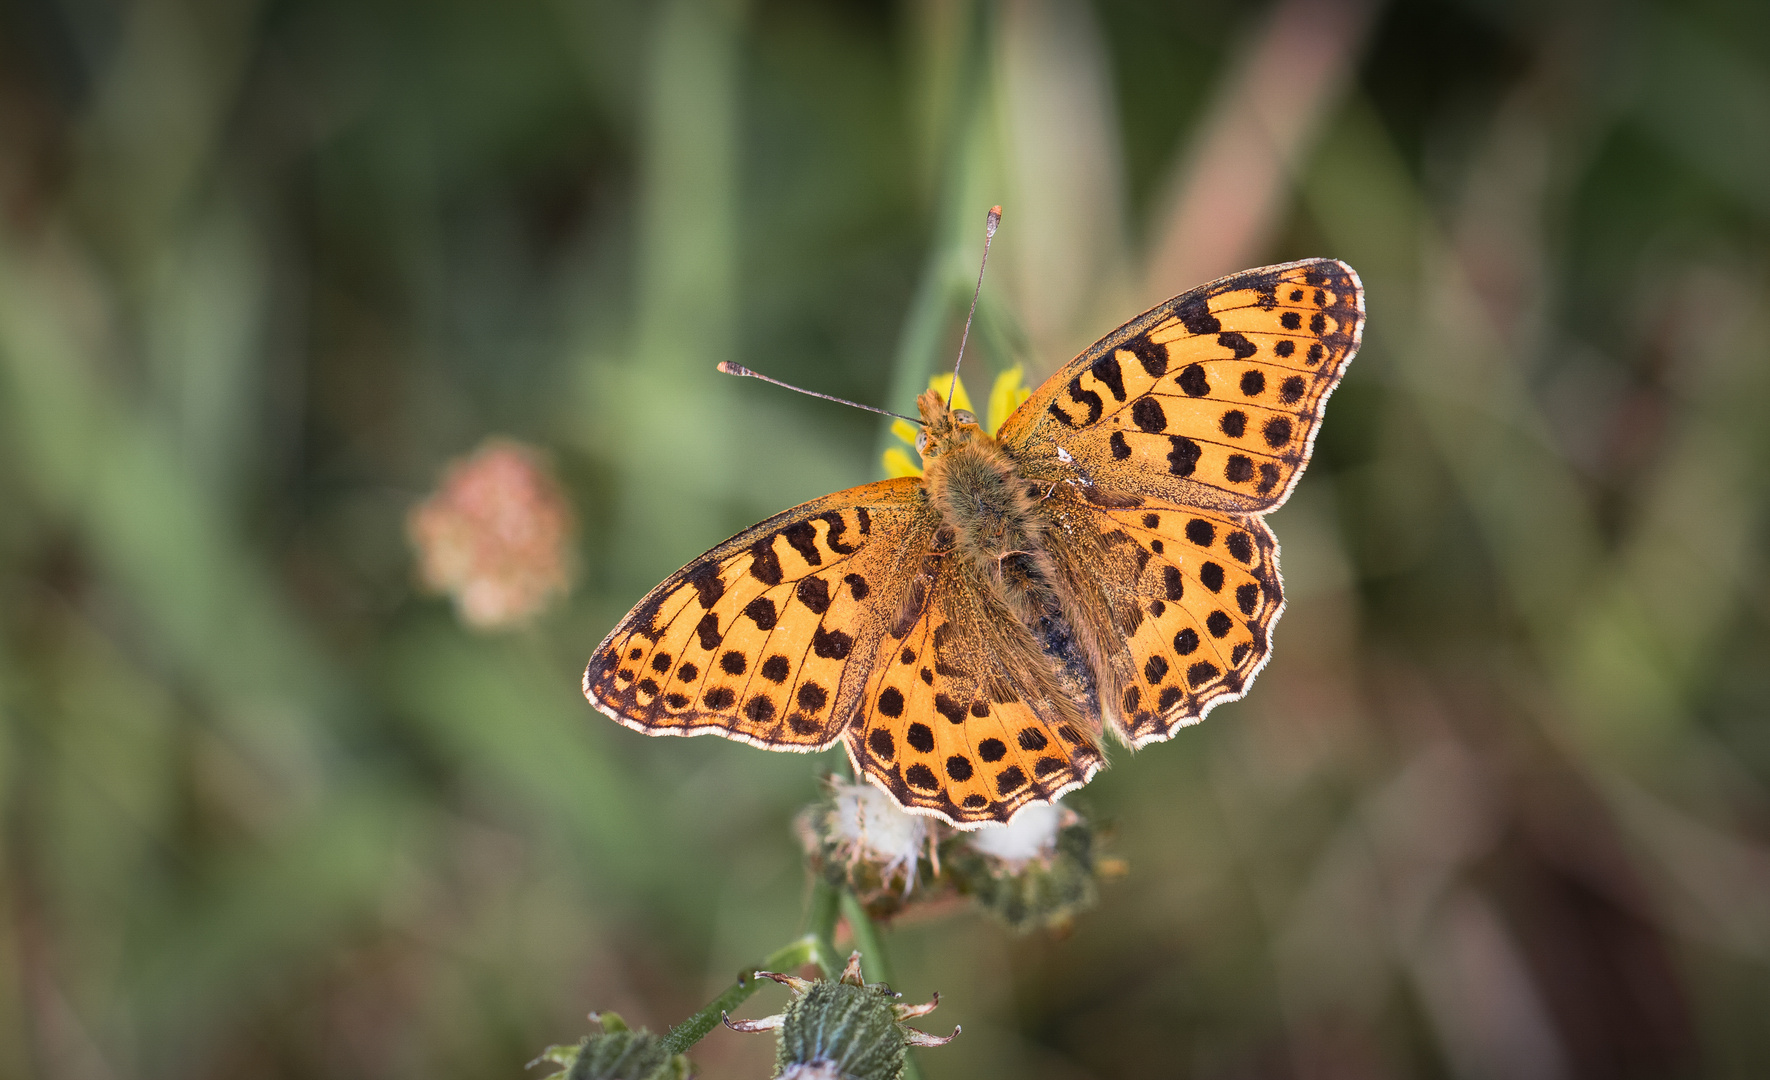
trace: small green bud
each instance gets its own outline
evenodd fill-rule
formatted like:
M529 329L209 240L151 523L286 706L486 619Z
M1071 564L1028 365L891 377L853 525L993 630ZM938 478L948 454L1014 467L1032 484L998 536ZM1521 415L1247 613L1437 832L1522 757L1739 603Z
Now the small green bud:
M1007 826L973 831L954 838L942 851L947 874L961 892L969 895L1013 931L1022 933L1041 927L1064 932L1077 914L1097 904L1099 880L1123 872L1121 862L1098 858L1095 830L1069 808L1053 805L1026 806Z
M959 1027L948 1037L933 1036L903 1024L906 1019L929 1014L938 1004L938 994L926 1005L910 1006L897 1002L901 996L882 984L864 984L858 951L853 953L838 980L808 980L777 973L755 973L788 986L795 996L783 1013L753 1021L724 1021L735 1030L749 1032L779 1030L776 1077L780 1080L899 1080L907 1046L943 1046L959 1033Z
M545 1061L560 1065L560 1069L544 1080L687 1080L693 1073L687 1057L669 1052L661 1038L643 1029L632 1031L616 1013L604 1012L589 1015L603 1028L601 1033L587 1036L576 1046L550 1046L530 1067Z

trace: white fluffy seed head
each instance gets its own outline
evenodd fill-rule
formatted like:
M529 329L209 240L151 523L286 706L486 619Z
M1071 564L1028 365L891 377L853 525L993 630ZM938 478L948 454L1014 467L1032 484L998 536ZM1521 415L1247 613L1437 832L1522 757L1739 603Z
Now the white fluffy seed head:
M903 812L886 793L869 784L836 779L832 787L832 804L828 821L830 833L840 846L866 860L881 865L881 878L904 877L906 890L913 885L917 863L927 843L929 818Z
M1048 857L1055 851L1059 832L1065 821L1066 811L1061 806L1051 803L1033 803L1024 807L1005 825L979 828L965 835L974 850L1010 864L1017 865Z

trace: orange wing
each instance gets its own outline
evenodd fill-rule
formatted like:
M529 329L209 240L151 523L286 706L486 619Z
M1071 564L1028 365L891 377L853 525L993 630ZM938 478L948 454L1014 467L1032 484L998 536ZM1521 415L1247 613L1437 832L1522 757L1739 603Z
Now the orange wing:
M704 554L654 589L618 624L591 657L583 678L584 693L594 706L620 723L648 734L697 735L715 733L770 749L809 752L832 746L852 716L892 612L929 542L934 523L915 479L894 479L854 488L801 505L754 526Z
M1359 347L1364 319L1362 287L1354 270L1337 260L1317 259L1244 271L1177 296L1111 333L1046 381L1004 424L998 436L1030 479L1080 477L1104 489L1162 498L1181 504L1238 513L1263 513L1281 505L1305 468L1328 397Z
M879 658L865 686L861 712L849 729L846 747L857 771L891 794L906 810L936 816L964 830L1007 820L1025 803L1052 800L1086 783L1105 762L1090 733L1096 727L1030 631L956 557L936 552L927 557L879 649Z
M1098 676L1102 713L1132 748L1171 737L1182 727L1199 721L1215 705L1241 697L1269 655L1271 629L1284 608L1276 541L1260 517L1199 509L1150 498L1110 507L1094 505L1065 486L1056 489L1048 504L1071 525L1046 535L1050 553L1067 581L1087 584L1067 591L1078 626L1111 627L1100 636L1105 662Z

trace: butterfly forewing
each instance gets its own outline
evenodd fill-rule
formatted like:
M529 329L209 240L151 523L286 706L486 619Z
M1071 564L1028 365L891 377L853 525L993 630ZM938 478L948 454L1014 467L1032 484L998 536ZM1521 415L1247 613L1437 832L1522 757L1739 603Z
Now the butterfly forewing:
M858 716L847 737L851 761L907 809L935 814L963 828L986 822L1005 822L1025 803L1050 800L1087 782L1104 762L1073 702L1064 697L1029 631L962 573L944 572L937 557L917 584L917 595L882 642Z
M720 734L773 749L811 751L826 748L842 734L885 628L877 591L891 604L904 578L900 563L914 560L932 528L914 480L898 479L859 487L801 505L739 534L682 569L651 592L611 633L592 657L584 675L584 692L599 709L627 726L652 734Z
M1159 496L1189 505L1245 513L1271 510L1285 499L1306 465L1325 402L1362 340L1363 302L1361 285L1351 268L1335 260L1311 260L1246 271L1175 297L1107 336L1047 381L1004 425L999 436L1032 476L1067 474L1059 447L1092 483L1111 489Z

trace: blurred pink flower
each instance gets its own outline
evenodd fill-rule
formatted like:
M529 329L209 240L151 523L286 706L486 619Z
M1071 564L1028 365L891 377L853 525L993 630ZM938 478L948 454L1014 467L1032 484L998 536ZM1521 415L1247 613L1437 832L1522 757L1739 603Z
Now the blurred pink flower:
M555 595L569 591L572 577L570 541L575 529L571 510L538 449L495 436L486 440L473 454L450 464L437 491L408 514L407 531L418 557L420 578L425 588L450 595L461 620L474 629L497 630L521 624L540 612Z

